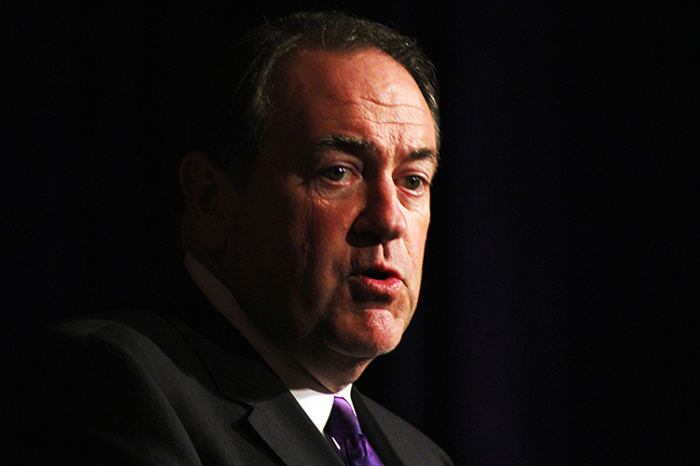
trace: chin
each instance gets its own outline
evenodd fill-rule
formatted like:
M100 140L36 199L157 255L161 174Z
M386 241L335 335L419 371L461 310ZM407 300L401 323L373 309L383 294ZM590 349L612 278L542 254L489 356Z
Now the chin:
M400 331L398 338L392 335L374 335L370 338L367 334L350 336L346 332L340 340L339 335L327 336L324 340L324 345L326 349L326 354L323 358L323 364L321 370L317 376L320 381L326 381L326 387L337 391L344 386L357 380L367 367L376 357L390 352L397 346L400 340Z
M368 344L362 345L355 345L351 346L345 344L341 345L335 344L329 344L328 347L334 352L345 357L360 361L370 361L377 357L390 352L396 347L396 345L392 346L384 345L381 346Z
M380 309L365 309L365 310L339 314L326 325L321 331L321 338L327 348L336 353L347 357L366 360L388 353L395 349L400 342L404 331L408 325L411 313L401 313L396 310Z
M326 341L326 344L331 350L344 356L360 359L373 359L378 356L388 353L395 349L398 345L401 339L402 331L397 330L394 332L383 329L379 332L375 331L369 333L363 332L353 335L344 334L341 338L333 338Z

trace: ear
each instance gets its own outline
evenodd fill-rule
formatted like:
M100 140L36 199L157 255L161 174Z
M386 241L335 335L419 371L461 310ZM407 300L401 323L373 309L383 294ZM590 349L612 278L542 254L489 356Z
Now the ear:
M185 225L191 229L187 233L190 241L196 241L197 245L212 253L219 253L225 248L227 233L227 219L229 215L229 210L233 208L233 183L225 173L214 166L204 154L196 152L190 152L184 157L180 165L179 174L181 188L184 195L186 204Z

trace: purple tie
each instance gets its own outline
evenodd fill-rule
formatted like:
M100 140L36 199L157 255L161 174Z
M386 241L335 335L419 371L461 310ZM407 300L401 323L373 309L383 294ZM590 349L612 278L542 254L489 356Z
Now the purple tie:
M362 434L358 420L352 408L346 400L341 397L335 397L333 407L328 421L325 427L324 431L337 442L340 447L341 456L346 466L382 466L380 459L369 443L366 437Z

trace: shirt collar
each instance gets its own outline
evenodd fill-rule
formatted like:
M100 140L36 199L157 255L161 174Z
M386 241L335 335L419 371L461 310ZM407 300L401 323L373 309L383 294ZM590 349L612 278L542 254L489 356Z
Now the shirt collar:
M354 410L354 406L352 402L351 395L352 385L349 385L338 393L332 394L321 393L311 389L294 389L290 390L292 394L317 428L318 428L322 433L328 420L333 406L334 398L339 397L346 399Z

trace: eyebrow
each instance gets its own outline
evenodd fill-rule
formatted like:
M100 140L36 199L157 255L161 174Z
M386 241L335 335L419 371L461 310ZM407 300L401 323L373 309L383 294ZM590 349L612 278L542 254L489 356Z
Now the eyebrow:
M325 149L334 149L353 154L371 152L377 152L376 146L370 141L366 139L337 134L331 134L320 139L315 145L315 151L321 151Z
M331 134L320 139L314 146L314 152L320 152L326 149L335 149L352 154L371 153L378 153L379 151L377 147L373 142L363 138L359 138L340 134ZM437 168L439 160L439 155L435 150L428 148L421 148L410 152L409 157L414 160L433 159Z

